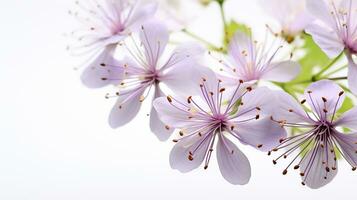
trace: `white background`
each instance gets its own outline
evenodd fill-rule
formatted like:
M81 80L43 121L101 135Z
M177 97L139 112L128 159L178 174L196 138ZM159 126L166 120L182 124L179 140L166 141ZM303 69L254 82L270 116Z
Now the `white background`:
M78 60L71 58L65 50L67 40L62 35L72 29L73 19L67 15L68 10L73 4L73 0L1 0L0 9L0 199L6 200L19 199L43 200L48 199L84 200L95 199L204 199L311 199L315 198L326 199L352 197L355 192L357 177L346 163L342 161L338 176L331 184L319 190L312 190L301 186L298 174L292 172L285 176L281 175L283 165L273 166L269 157L264 153L256 152L251 148L239 145L250 159L252 167L252 177L250 183L244 186L233 186L226 182L220 174L214 158L208 171L201 168L191 173L182 174L171 169L168 163L168 156L173 143L161 143L149 132L147 113L148 109L142 111L136 119L125 127L115 130L109 128L106 121L113 102L103 99L107 89L93 91L82 86L79 80L80 72L72 70ZM257 24L257 20L263 19L262 13L252 1L234 0L228 7L229 12L234 13L246 22ZM215 30L220 30L219 17L216 6L212 6L199 21L196 28L209 39L219 41Z

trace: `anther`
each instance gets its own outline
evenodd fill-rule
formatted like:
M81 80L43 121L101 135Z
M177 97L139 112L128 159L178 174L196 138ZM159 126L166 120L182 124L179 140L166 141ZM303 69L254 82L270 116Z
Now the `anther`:
M339 96L342 96L344 93L344 91L341 91L339 94Z
M256 115L255 119L258 120L260 117L260 115Z
M207 170L208 166L209 165L205 165L204 168L204 170Z
M165 125L165 129L168 130L170 130L170 127L167 125Z
M179 135L182 136L184 135L183 131L179 131Z
M271 155L271 151L268 151L267 155L270 156Z
M175 139L174 140L173 138L173 142L176 143L179 141Z
M259 144L258 143L257 148L262 148L263 146L263 144Z
M302 177L306 176L305 175L305 173L301 172L300 175Z
M167 99L169 103L172 103L172 98L169 96L167 96Z
M243 80L239 80L239 84L240 82L241 84L245 82Z
M311 94L313 92L311 91L307 91L308 94Z
M100 66L105 67L107 65L105 63L101 63Z
M188 156L188 160L193 161L193 156L191 154Z
M305 99L300 102L302 104L304 104L306 101L306 99Z
M106 78L101 78L102 81L106 81L108 79Z
M293 109L290 109L287 111L292 112L293 112Z
M248 87L246 88L248 92L252 91L252 87Z
M307 185L303 182L300 183L304 186Z
M192 101L192 96L190 96L187 98L187 102L190 104Z
M220 91L221 93L225 91L225 88L221 88Z
M260 107L256 107L256 110L261 111L261 108Z
M294 167L294 171L295 170L299 169L300 166L299 165L295 165Z
M326 172L330 172L330 168L328 167L325 168Z
M356 171L357 167L353 167L352 170L352 171Z
M288 169L285 169L282 174L285 175L286 175L288 171L286 170Z
M235 127L233 126L230 127L231 131L233 131Z
M274 160L272 161L275 166L277 163L277 162L278 161Z
M324 97L322 97L323 102L327 102L327 99Z

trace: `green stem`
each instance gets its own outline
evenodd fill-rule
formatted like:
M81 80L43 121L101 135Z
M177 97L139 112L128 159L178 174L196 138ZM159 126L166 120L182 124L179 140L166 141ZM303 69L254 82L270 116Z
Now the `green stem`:
M227 43L229 42L228 35L228 26L225 13L224 8L224 4L225 0L217 0L217 4L218 3L220 8L221 20L223 24L223 30L224 38L224 42Z
M341 67L325 75L324 77L328 77L342 70L347 68L348 66L349 65L345 65Z
M347 77L337 77L333 78L328 78L328 80L334 80L332 81L343 80L347 80Z
M321 75L325 72L339 60L344 54L344 52L342 52L333 60L324 68L319 72L312 77L313 82L314 81L320 78Z
M191 37L194 39L195 39L205 44L209 49L220 52L222 51L222 48L218 47L210 42L191 32L186 29L182 29L182 32Z

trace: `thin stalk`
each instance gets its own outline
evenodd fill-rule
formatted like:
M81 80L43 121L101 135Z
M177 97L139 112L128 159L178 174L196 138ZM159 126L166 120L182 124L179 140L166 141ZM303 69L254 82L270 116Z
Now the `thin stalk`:
M186 29L182 29L182 32L191 37L194 39L195 39L205 44L209 49L220 52L222 51L222 48L218 47L210 42L195 34L191 32Z
M344 52L342 52L333 60L325 67L319 72L312 77L313 80L316 80L324 73L339 60L344 54Z

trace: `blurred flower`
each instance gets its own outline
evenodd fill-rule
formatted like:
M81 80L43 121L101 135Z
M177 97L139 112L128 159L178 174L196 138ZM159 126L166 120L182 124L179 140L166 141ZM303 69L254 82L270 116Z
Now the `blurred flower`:
M311 17L308 13L305 6L306 2L305 0L260 0L260 3L265 11L275 19L280 27L280 32L282 37L289 43L293 42L295 37L296 36L303 32L306 27L311 21Z
M204 7L210 3L210 0L157 0L158 4L159 4L158 15L160 19L165 20L168 25L170 30L178 31L186 27L190 24L195 21L195 17L196 19L204 9ZM153 1L151 0L147 0L148 2Z
M68 47L71 52L75 55L89 54L90 62L88 67L91 68L97 67L98 63L107 62L111 62L117 45L121 41L125 39L130 33L139 29L143 23L154 15L157 6L153 3L149 4L142 4L137 0L133 1L125 0L100 0L96 1L87 1L83 3L75 1L79 11L71 11L69 12L84 26L78 30L72 32L72 35L75 39L77 44Z
M207 169L217 139L217 159L222 176L230 183L242 185L248 183L251 173L250 163L246 157L229 138L234 138L245 144L252 146L257 149L264 151L268 150L278 144L278 140L286 136L286 131L277 124L271 122L269 118L261 118L260 113L269 97L269 90L265 88L252 89L250 86L246 87L242 80L236 87L234 93L227 93L226 89L222 86L223 82L215 79L213 74L202 79L201 84L196 86L200 88L201 92L201 96L190 96L181 100L177 97L170 96L159 98L154 101L154 106L159 114L160 119L167 124L175 128L180 130L181 139L173 140L177 143L172 150L170 156L170 163L172 168L184 172L188 172L198 167L204 162L204 168ZM239 102L238 110L236 110L237 102Z
M319 0L308 0L307 5L308 9L317 19L315 23L308 27L306 31L313 36L314 40L324 51L330 58L333 58L345 51L348 58L349 64L348 81L351 91L357 94L357 65L351 56L357 54L357 1L353 0L345 0L339 1L333 0L329 1Z
M206 69L197 67L194 61L196 56L203 54L203 50L200 45L190 44L182 45L176 48L168 59L161 58L168 42L169 36L168 31L166 26L156 21L151 21L142 26L140 33L140 44L137 44L134 37L130 36L133 41L133 47L129 47L129 43L124 42L119 45L126 47L132 58L126 58L122 61L118 61L98 64L93 68L87 68L82 75L82 80L84 84L90 87L96 88L105 86L109 84L119 85L119 90L116 94L106 96L109 98L114 97L119 98L110 115L109 122L111 127L116 128L124 125L132 120L140 110L141 104L149 95L150 91L154 90L154 99L158 97L165 96L161 88L161 84L165 85L176 92L189 91L195 83L195 77L201 77L200 73ZM159 120L155 109L152 109L150 115L150 126L152 130L160 140L167 140L173 130Z
M340 153L344 159L351 165L353 170L356 170L357 162L357 135L355 131L357 130L357 108L354 108L344 114L336 120L336 113L343 104L345 97L344 91L338 85L331 81L323 80L312 84L305 90L305 99L301 101L301 105L307 103L312 112L306 112L291 96L284 92L276 92L276 106L272 119L283 127L292 127L302 132L302 133L282 140L280 145L271 151L283 150L284 152L272 162L275 164L282 158L287 158L292 156L292 160L283 172L284 176L288 172L288 168L293 167L295 170L300 168L300 174L302 178L302 184L314 189L319 188L331 182L337 173L337 157ZM346 128L352 131L350 134L345 134L339 131L339 128ZM291 155L296 151L300 152L296 155Z
M223 79L234 85L240 80L247 81L256 81L263 80L281 82L287 82L292 80L300 73L300 66L298 63L290 61L277 62L273 62L276 55L282 47L281 45L274 50L274 44L268 45L265 43L259 43L254 41L252 37L240 32L237 32L229 44L228 55L228 62L221 60L219 61L223 64L222 73Z

